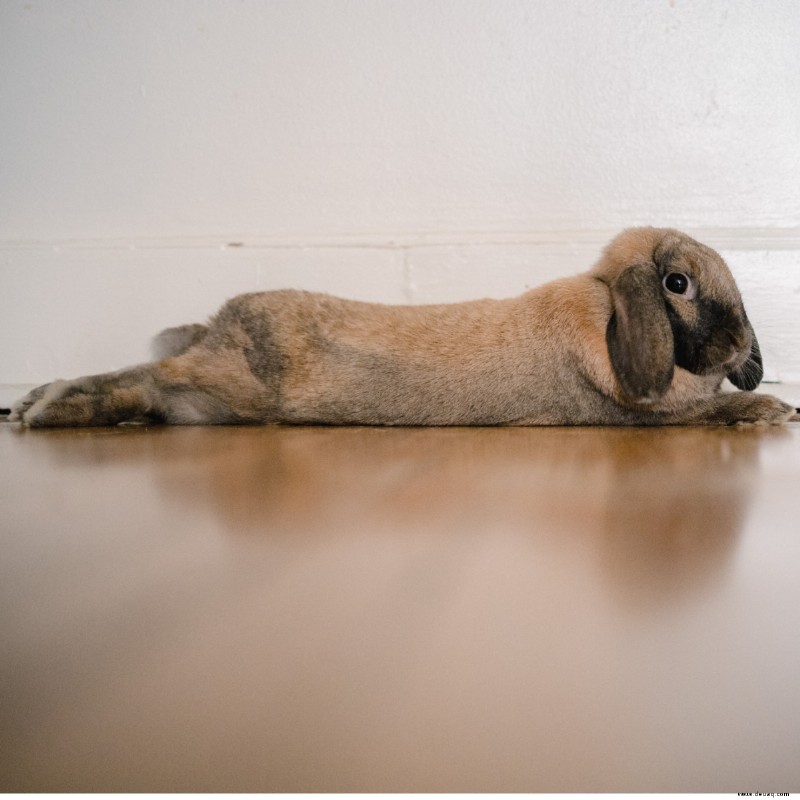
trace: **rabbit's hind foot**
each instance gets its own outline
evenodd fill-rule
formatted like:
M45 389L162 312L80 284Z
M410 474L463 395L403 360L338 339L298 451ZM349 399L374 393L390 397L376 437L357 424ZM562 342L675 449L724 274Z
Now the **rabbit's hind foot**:
M140 421L159 416L153 413L151 381L143 370L129 370L124 372L78 378L74 380L59 380L36 388L14 405L9 420L20 422L30 427L59 427L115 425L121 422Z

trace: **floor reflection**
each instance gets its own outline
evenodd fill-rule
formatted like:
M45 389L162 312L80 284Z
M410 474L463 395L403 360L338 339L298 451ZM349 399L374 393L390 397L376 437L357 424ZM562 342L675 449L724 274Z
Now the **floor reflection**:
M135 466L158 485L163 501L212 512L227 533L240 539L284 538L327 541L358 535L445 538L492 535L496 530L570 558L590 556L620 602L633 606L659 602L721 575L741 531L757 478L760 448L788 434L782 430L676 428L652 429L404 429L271 427L267 428L121 428L104 431L24 432L27 444L43 450L62 465Z

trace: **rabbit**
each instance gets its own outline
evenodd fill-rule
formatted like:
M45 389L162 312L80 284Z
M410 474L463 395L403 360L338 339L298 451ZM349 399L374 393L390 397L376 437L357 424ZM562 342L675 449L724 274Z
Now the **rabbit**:
M643 227L625 230L609 243L596 264L585 274L553 281L511 299L486 299L443 305L395 306L358 302L306 291L284 290L239 295L226 303L208 324L169 329L156 338L157 360L117 372L50 383L32 391L13 408L11 418L31 427L108 425L140 421L195 425L271 423L392 426L603 425L634 426L755 423L782 424L795 410L775 397L753 393L764 374L759 346L733 278L723 259L715 251L674 229ZM741 391L723 392L720 385L726 376Z

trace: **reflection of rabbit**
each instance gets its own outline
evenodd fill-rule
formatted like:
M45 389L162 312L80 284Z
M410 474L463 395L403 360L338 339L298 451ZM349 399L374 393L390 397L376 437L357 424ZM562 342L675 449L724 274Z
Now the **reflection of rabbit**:
M102 425L147 418L175 424L261 423L270 422L398 425L642 425L751 422L782 423L794 410L775 398L744 391L724 395L718 390L726 374L739 389L754 390L763 375L758 345L730 271L718 254L683 234L670 229L629 229L612 241L597 264L589 273L544 285L517 298L430 306L385 306L290 290L242 295L228 302L207 326L186 326L158 338L161 360L120 372L52 383L35 390L16 405L12 417L32 426Z

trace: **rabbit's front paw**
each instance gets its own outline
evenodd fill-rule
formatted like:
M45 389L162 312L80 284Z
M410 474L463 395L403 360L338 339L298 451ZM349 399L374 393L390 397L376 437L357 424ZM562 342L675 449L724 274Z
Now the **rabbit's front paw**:
M757 394L752 392L737 392L729 395L723 395L714 413L709 417L708 421L716 424L741 425L753 424L758 425L777 425L784 424L795 415L796 411L794 407L770 395Z

